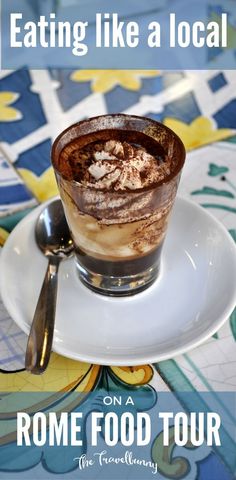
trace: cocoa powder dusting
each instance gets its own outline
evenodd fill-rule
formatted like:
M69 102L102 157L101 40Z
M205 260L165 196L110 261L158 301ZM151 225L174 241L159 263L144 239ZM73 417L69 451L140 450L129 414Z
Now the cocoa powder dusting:
M153 145L150 152L142 145L112 139L103 142L99 141L92 142L80 148L76 141L65 147L61 154L60 161L60 169L66 177L80 183L85 186L92 186L98 189L104 189L113 191L126 190L134 190L147 187L165 178L170 172L170 163L166 155L160 155L159 148L155 153Z

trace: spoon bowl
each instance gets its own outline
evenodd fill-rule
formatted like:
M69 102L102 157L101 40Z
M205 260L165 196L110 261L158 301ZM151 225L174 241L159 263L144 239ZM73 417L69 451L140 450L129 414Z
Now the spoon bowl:
M62 257L68 256L72 253L74 246L66 220L63 209L62 204L60 199L57 199L49 204L42 212L39 216L36 224L35 231L35 236L36 242L41 251L47 256L52 255L58 255Z
M26 349L25 364L26 369L34 374L40 374L44 372L49 362L52 345L55 319L58 277L58 270L61 260L72 255L74 247L68 226L65 217L62 204L60 199L56 199L47 205L38 218L35 229L35 240L40 250L48 259L48 265L36 308L33 319Z

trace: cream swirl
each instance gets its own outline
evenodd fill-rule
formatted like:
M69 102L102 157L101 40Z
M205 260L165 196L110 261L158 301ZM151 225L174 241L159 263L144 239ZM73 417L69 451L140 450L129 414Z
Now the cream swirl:
M97 145L97 149L92 154L92 161L88 168L88 173L81 181L82 185L92 186L98 189L111 189L115 191L122 190L134 190L143 188L153 184L161 180L170 173L170 165L166 162L162 162L158 159L147 152L145 148L138 146L138 147L131 145L126 142L122 142L114 140L109 140L103 144Z

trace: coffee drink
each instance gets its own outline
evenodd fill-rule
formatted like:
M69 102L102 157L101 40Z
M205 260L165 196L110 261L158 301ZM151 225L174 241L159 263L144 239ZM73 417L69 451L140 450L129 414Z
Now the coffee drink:
M179 139L168 129L162 125L148 119L123 115L108 115L81 122L70 129L65 132L66 139L60 135L53 146L53 163L66 216L75 244L77 263L81 279L92 288L101 293L121 295L136 293L151 284L157 276L159 270L160 256L170 214L176 193L181 169L184 159L184 148ZM139 128L135 128L136 122ZM134 120L129 123L130 118Z

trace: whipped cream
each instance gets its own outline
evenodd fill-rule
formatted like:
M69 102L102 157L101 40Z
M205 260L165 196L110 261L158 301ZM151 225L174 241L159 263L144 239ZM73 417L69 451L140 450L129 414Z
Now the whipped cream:
M91 162L81 181L82 185L92 186L98 189L111 189L115 191L124 190L137 190L155 183L161 180L170 173L170 166L167 162L163 162L147 152L146 149L140 146L134 146L126 142L122 142L115 140L110 140L100 144L95 144L93 150L90 150L89 155ZM81 158L88 158L88 151L86 146L84 149L80 150Z

